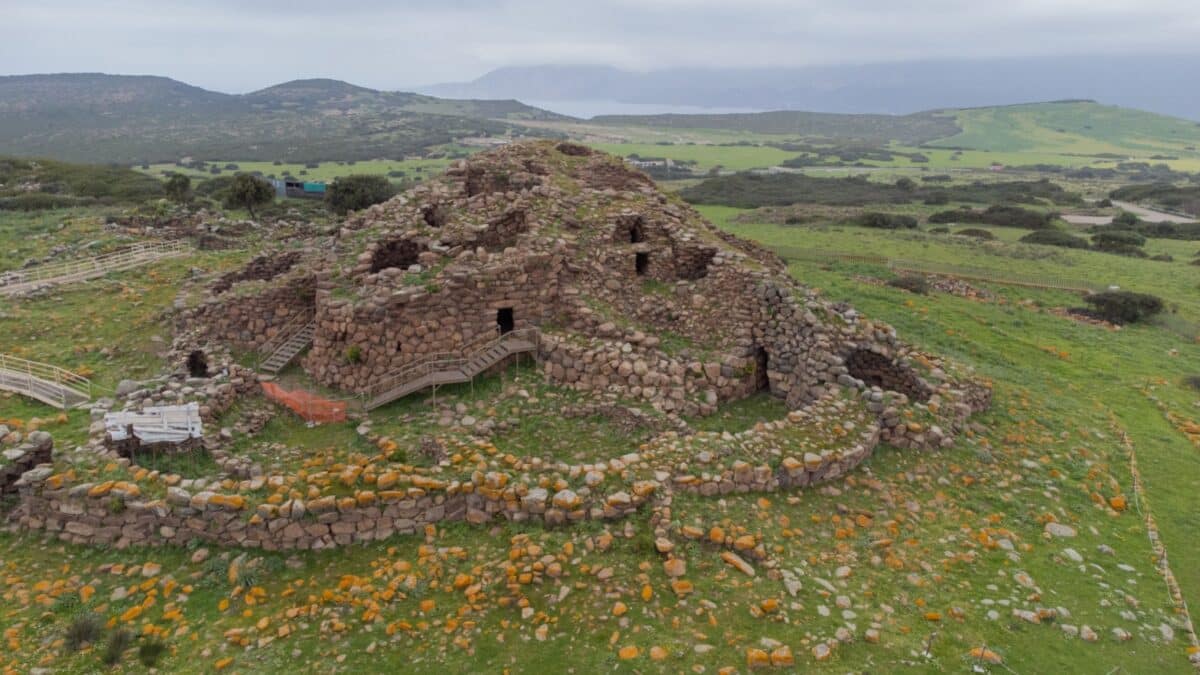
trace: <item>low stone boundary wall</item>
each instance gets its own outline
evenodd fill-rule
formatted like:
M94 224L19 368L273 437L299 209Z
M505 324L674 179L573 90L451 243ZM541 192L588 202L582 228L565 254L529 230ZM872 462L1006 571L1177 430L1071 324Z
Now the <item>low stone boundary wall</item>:
M90 545L183 545L195 540L218 545L273 550L322 549L381 540L397 534L416 534L424 525L455 520L481 524L497 519L557 526L585 520L612 520L626 517L647 504L668 501L674 492L689 492L707 496L752 492L773 492L812 486L840 478L869 457L880 442L915 449L934 449L951 444L971 413L988 407L992 391L976 384L946 384L934 389L928 402L906 406L907 398L873 389L859 393L871 422L852 432L843 445L814 452L794 451L775 461L744 461L701 450L689 462L691 474L669 470L679 462L681 435L668 430L667 442L593 464L571 465L527 458L507 470L474 473L447 480L393 471L379 474L371 488L358 490L353 495L250 505L243 495L169 487L161 499L144 495L138 484L119 481L74 484L48 464L51 444L49 434L34 434L20 458L21 467L31 467L10 485L20 494L17 507L8 515L11 528L47 531L70 543ZM811 418L828 420L832 408L819 403L810 409L793 411L784 418L741 433L770 435ZM548 472L529 481L529 472L538 465ZM555 475L584 479L575 487Z
M4 462L0 466L0 495L15 494L17 490L15 484L22 475L41 464L51 463L53 442L49 433L39 431L35 431L20 445L3 451Z

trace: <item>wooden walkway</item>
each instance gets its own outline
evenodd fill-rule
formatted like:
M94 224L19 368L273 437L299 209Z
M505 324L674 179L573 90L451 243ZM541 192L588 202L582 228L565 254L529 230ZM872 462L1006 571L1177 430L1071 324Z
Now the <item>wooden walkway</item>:
M88 379L61 368L47 364L39 363L0 353L0 390L8 391L37 400L60 409L68 409L77 407L91 401L91 383Z
M443 385L467 382L508 357L516 354L536 351L539 340L539 333L535 327L500 334L473 351L464 350L464 355L436 354L428 356L395 372L383 381L365 392L364 409L371 410L427 388L436 388Z
M183 255L190 251L190 245L181 241L141 243L103 255L32 267L25 269L0 272L0 295L11 295L28 291L36 288L84 281L104 276L110 273L130 269L166 258Z

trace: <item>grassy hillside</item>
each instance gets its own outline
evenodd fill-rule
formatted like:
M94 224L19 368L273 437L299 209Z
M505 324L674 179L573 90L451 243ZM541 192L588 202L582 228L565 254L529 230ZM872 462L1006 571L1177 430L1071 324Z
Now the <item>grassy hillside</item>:
M514 127L508 120L556 120L562 117L512 101L472 101L446 100L409 93L376 91L333 80L298 80L245 95L232 95L204 90L165 78L79 74L0 77L0 148L19 156L43 156L74 161L132 163L173 161L185 156L206 159L313 161L402 157L467 136L543 133Z
M746 671L752 650L788 647L803 672L1191 672L1182 615L1159 576L1146 522L1152 516L1189 605L1200 606L1200 549L1194 545L1200 454L1180 426L1200 416L1183 376L1200 373L1196 345L1157 325L1112 330L1067 319L1053 310L1081 302L1070 294L977 283L989 296L915 295L879 283L891 273L880 265L792 261L796 278L897 328L904 340L965 365L993 382L997 400L954 447L930 453L883 448L850 476L817 491L675 498L671 513L681 526L742 528L760 538L778 566L759 564L755 577L736 571L702 541L686 541L688 594L677 594L656 552L648 515L553 530L526 523L449 524L359 547L287 553L200 548L92 548L69 545L39 534L0 533L2 667L70 673L99 672L110 635L124 627L136 636L110 672L146 672L137 650L160 642L159 672L524 672L690 672ZM164 312L197 268L220 273L254 254L248 251L202 252L20 302L0 301L0 349L92 372L99 386L155 374L170 322ZM1195 291L1200 267L1014 244L1011 231L995 229L999 242L844 227L790 227L740 221L738 210L705 207L704 212L726 230L762 241L781 252L838 249L975 265L1019 275L1045 269L1162 294L1185 320L1200 320ZM546 385L536 368L526 368L438 392L439 405L419 396L373 414L372 423L389 434L446 434L438 409L521 410L519 428L494 439L499 452L611 453L625 441L607 428L554 415L569 393ZM365 451L352 422L309 428L299 418L277 413L249 453L306 462ZM82 213L57 212L37 219L0 213L0 243L48 248L95 238L103 223ZM66 415L12 396L0 396L0 419L16 428L44 427L63 448L79 442L90 421L84 410ZM782 413L754 400L702 425L736 430ZM102 621L98 645L72 650L63 639L78 616ZM1052 538L1044 528L1050 520L1070 525L1076 536ZM1182 257L1195 246L1156 239L1152 244ZM518 574L550 565L557 570L525 583ZM786 570L801 582L790 589L775 573ZM1045 610L1036 623L1013 612ZM1072 635L1087 626L1095 642Z
M1030 151L1095 155L1105 153L1120 155L1152 156L1156 154L1197 157L1200 144L1200 123L1138 110L1109 106L1087 101L1069 101L993 107L951 111L962 129L960 133L933 141L929 145L1001 152L1019 152Z
M0 157L0 210L35 210L53 206L60 207L94 204L136 203L163 196L162 185L158 180L130 169L105 166L75 164L50 160L34 160Z
M925 112L908 115L852 114L819 113L799 111L771 111L773 112L686 115L676 114L650 115L620 115L598 116L592 119L592 123L616 126L638 126L673 129L693 129L697 128L745 131L763 134L862 140L880 143L895 141L907 144L917 144L951 135L959 131L952 115L934 112Z

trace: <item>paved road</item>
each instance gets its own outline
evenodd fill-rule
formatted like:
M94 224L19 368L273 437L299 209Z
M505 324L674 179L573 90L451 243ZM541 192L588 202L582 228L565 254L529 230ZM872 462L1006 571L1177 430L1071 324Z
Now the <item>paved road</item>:
M1113 201L1114 206L1134 214L1144 221L1152 223L1182 223L1193 222L1195 219L1145 208L1129 202ZM1063 214L1062 219L1074 225L1089 226L1110 224L1114 218L1110 216L1099 216L1076 214Z
M1135 214L1144 221L1155 223L1167 222L1170 223L1179 223L1194 222L1194 218L1157 211L1142 207L1132 203L1117 201L1113 201L1114 206Z

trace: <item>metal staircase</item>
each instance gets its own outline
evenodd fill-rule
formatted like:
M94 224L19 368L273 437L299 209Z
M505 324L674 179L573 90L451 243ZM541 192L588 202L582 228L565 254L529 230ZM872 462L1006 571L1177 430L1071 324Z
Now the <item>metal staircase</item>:
M268 355L259 365L259 369L269 373L276 374L289 364L297 355L311 345L315 333L316 323L313 319L306 317L307 321L294 320L288 324L270 341L259 352Z
M491 338L476 350L464 349L464 355L442 354L433 354L396 371L364 393L364 409L370 410L430 387L435 389L442 385L468 382L505 359L516 354L537 351L539 334L536 328L527 328L504 333Z

